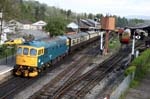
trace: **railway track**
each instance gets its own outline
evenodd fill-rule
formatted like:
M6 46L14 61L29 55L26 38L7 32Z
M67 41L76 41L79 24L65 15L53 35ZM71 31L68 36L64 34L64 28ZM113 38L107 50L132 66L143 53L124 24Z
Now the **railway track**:
M75 79L71 82L65 85L54 94L53 97L49 97L53 99L58 99L62 98L67 99L79 98L83 98L92 88L104 78L107 74L107 73L111 72L114 68L114 65L118 64L118 62L120 62L124 56L125 55L121 56L123 55L119 56L113 56L111 60L110 61L106 61L98 66L94 68L86 73L82 75L76 79Z
M85 95L87 93L101 80L106 76L108 72L112 72L109 70L113 69L112 70L114 69L114 65L119 64L121 61L126 55L127 54L119 54L122 56L116 56L114 57L113 55L111 59L114 59L109 63L106 62L108 62L108 60L106 60L103 64L104 66L102 66L99 73L96 71L93 70L98 70L97 68L90 71L82 75L79 75L79 71L81 74L81 68L79 68L75 70L74 71L76 72L72 72L71 71L70 76L64 77L68 79L66 80L59 81L62 83L56 87L52 85L55 83L60 83L58 82L52 82L45 87L47 88L44 88L40 91L31 97L29 98L32 99L58 99L63 97L64 99L66 96L66 99L71 98L71 99L74 98L78 98ZM93 76L95 72L96 73L103 76L99 77L100 76L95 77L91 77L91 78L95 78L95 80L91 79L94 81L89 81L89 83L88 83L85 78L85 81L83 80L85 76L90 77L90 76L93 72ZM140 43L138 43L137 42L136 47L138 47L142 44ZM73 89L73 88L77 91L75 92L69 89ZM88 52L92 54L95 51L92 51ZM87 87L82 87L79 85L84 85ZM104 63L106 64L107 63L107 64L107 66L105 66ZM91 88L87 88L88 85ZM79 64L80 65L82 66L79 67L85 67ZM105 68L108 67L111 67L109 68ZM79 88L80 90L76 89ZM61 75L60 78L62 77ZM102 79L97 79L100 78ZM96 83L94 82L97 81ZM67 95L65 94L68 93ZM83 65L85 65L84 63ZM114 63L111 63L112 62ZM102 72L103 71L105 72ZM79 83L80 82L82 83ZM72 94L73 93L75 94Z
M0 85L0 99L12 99L12 97L32 84L42 77L47 73L54 69L55 67L56 69L56 65L53 66L51 67L42 73L42 74L35 78L30 79L28 78L13 77L11 78L7 81L1 84ZM98 47L95 46L94 48L90 48L89 50L84 50L75 55L75 57L80 57L76 59L73 59L73 62L72 61L71 59L70 62L72 62L73 65L74 63L74 66L78 65L77 64L81 66L81 67L70 67L72 66L68 67L71 68L65 71L59 75L60 78L55 77L57 78L54 81L53 79L53 83L59 82L60 81L64 81L64 86L66 81L67 82L69 82L65 84L70 84L71 82L76 80L80 75L81 77L81 72L79 72L79 71L84 69L84 65L85 66L88 64L84 64L86 60L87 61L91 61L85 58L89 56L93 57L97 55L99 51L98 52ZM55 91L53 91L53 96L55 96L57 98L56 96L60 96L55 94L57 91L58 93L58 89L63 88L62 85L59 85L59 88L55 89ZM66 75L67 71L68 72L70 71L67 76L70 77L66 79L67 78L63 75ZM80 59L83 63L82 64L78 64ZM60 65L61 63L60 61L57 65ZM82 55L85 55L83 54L87 55L86 57ZM63 80L60 80L62 76ZM70 80L69 78L75 78ZM84 59L82 60L81 58L83 57ZM45 90L42 91L45 92ZM64 91L63 93L65 93ZM77 75L74 75L75 74Z
M21 91L25 88L29 86L45 75L47 75L45 74L51 71L58 66L55 65L60 65L61 63L62 62L58 62L58 64L56 64L53 66L49 68L40 75L39 76L35 78L31 78L30 80L30 78L26 78L14 77L11 78L7 81L1 84L0 85L0 90L3 90L1 91L0 92L0 99L12 99L12 97ZM87 47L86 46L85 50L80 51L80 52L75 55L76 57L76 55L80 57L77 57L79 58L73 59L73 63L72 60L70 60L74 66L77 65L78 62L76 61L78 61L85 55L83 54L87 55L86 54L88 55L93 48L92 46L90 49ZM66 72L70 71L71 68L74 68L70 66L68 70L61 74L59 75L65 75L66 73ZM96 53L94 54L92 55L94 55L98 54ZM98 48L97 46L96 50Z
M63 84L62 81L61 81L57 83L61 83L60 85L56 87L52 85L57 82L52 82L46 86L40 91L31 97L29 98L32 99L47 99L51 98L53 99L57 99L59 95L60 96L63 92L64 94L64 90L67 90L65 89L70 87L67 87L71 85L72 87L72 83L74 85L76 85L77 80L78 81L82 81L83 78L81 77L84 77L86 75L91 75L89 74L95 71L92 71L98 69L96 68L95 68L91 70L90 71L85 73L81 75L82 69L83 68L84 70L85 65L86 65L86 68L88 64L84 64L82 66L78 61L79 65L78 63L79 66L77 70L76 68L76 71L72 72L73 73L69 76L65 78L67 78L67 80L63 80ZM106 62L108 62L109 59L107 59L103 64ZM97 64L94 64L93 68L94 67L99 67L95 65ZM114 58L114 56L110 57L113 58ZM84 61L83 59L82 61ZM92 65L91 63L90 65ZM60 77L62 77L61 75Z
M30 97L31 99L36 98L37 95L42 93L46 91L44 90L48 90L50 92L49 95L53 95L58 89L66 83L70 82L72 79L70 78L77 78L80 74L81 76L83 69L84 71L87 66L88 65L92 64L91 61L91 57L94 57L99 53L97 45L95 45L95 48L90 48L90 50L87 50L89 51L79 53L80 55L81 56L81 54L85 55L79 58L81 59L79 60L75 60L73 65L72 63L72 67L71 65L66 68L63 72L58 75L47 85L39 92L37 92L34 96ZM44 97L48 97L46 96L43 96L40 98Z

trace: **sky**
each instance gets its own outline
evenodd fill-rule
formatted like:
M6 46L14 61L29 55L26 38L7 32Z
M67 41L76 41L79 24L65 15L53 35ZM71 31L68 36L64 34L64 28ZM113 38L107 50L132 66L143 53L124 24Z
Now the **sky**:
M41 3L44 3L50 6L57 6L55 7L66 9L66 10L70 9L74 12L81 13L87 12L85 13L92 13L94 14L101 13L105 15L107 14L112 15L126 16L136 15L139 16L150 16L150 0L35 0L38 1Z

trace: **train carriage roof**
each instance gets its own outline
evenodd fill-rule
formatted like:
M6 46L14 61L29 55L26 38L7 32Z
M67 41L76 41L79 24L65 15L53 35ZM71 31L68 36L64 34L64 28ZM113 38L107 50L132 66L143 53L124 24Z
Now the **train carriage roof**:
M81 32L77 34L66 35L67 37L72 39L81 37L82 36L87 36L89 34L85 32Z
M94 34L99 32L92 31L88 31L88 33L91 34L89 35Z

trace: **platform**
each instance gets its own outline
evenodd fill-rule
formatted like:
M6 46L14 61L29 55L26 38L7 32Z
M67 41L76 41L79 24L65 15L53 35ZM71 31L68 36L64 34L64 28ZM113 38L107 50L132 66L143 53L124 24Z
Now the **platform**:
M1 59L0 62L0 81L4 79L12 74L13 67L15 64L15 56L10 56L4 59Z

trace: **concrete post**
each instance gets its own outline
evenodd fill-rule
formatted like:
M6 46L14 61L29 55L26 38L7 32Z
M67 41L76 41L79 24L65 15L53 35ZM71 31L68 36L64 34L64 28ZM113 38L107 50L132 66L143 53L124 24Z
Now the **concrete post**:
M134 32L132 44L132 51L131 56L132 54L132 60L134 57L135 45L135 32Z
M103 50L103 32L100 32L100 52L102 56Z

